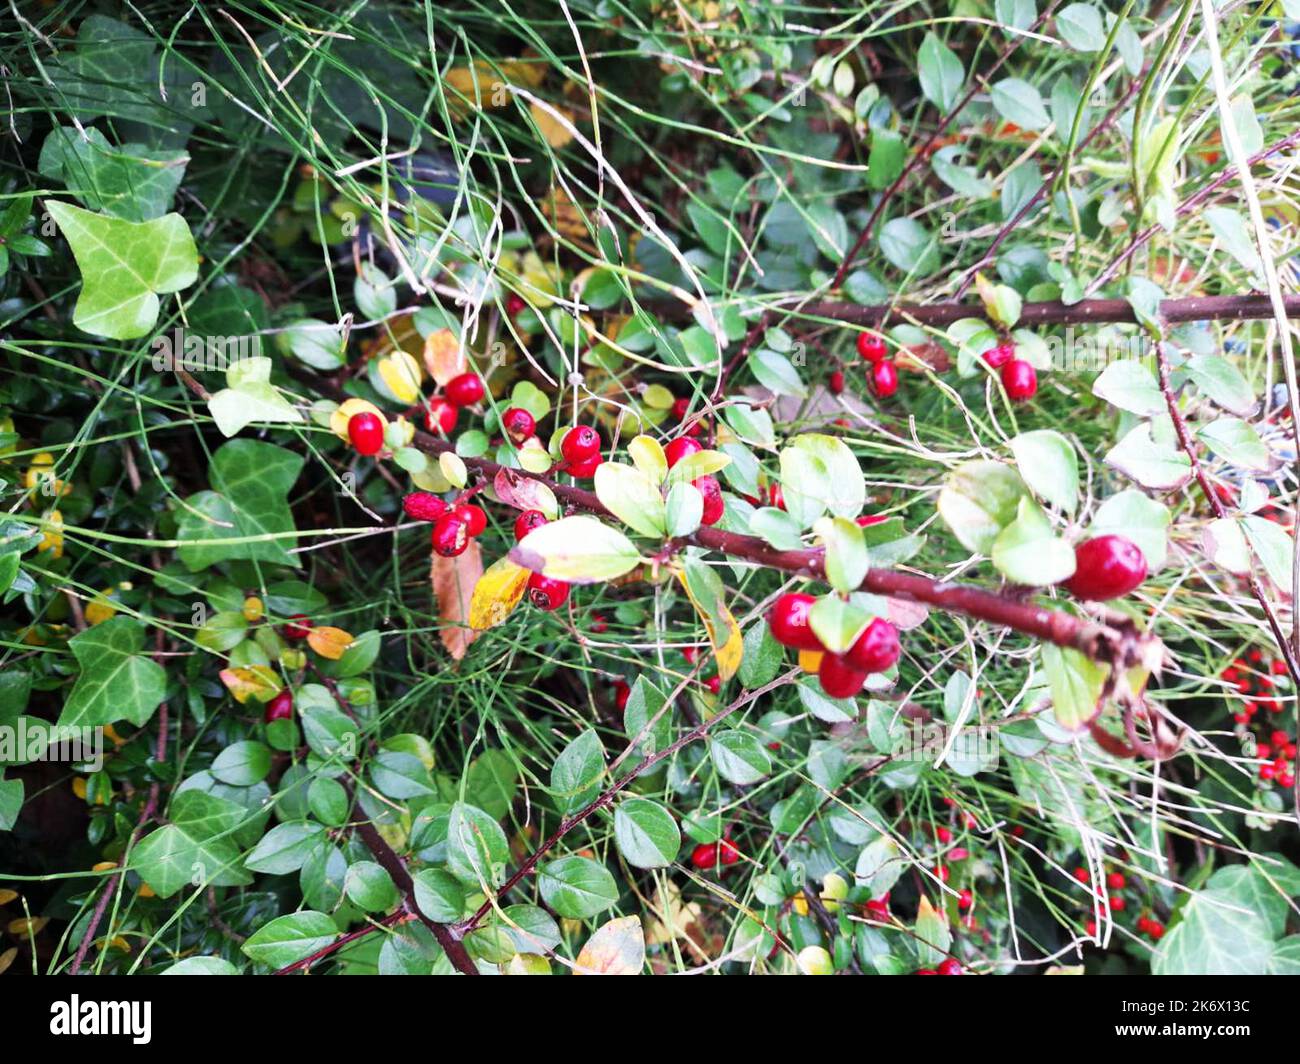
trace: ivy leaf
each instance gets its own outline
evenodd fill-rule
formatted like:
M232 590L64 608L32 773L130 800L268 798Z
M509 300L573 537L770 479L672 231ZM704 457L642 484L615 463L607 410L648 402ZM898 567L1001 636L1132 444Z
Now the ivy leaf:
M179 521L178 538L188 542L177 550L180 558L191 573L231 559L255 560L288 565L297 565L282 539L268 539L242 543L204 542L293 532L295 526L285 497L296 481L304 462L302 457L284 448L254 440L237 439L224 444L212 457L209 474L213 490L191 495Z
M161 217L167 212L190 159L184 151L157 151L135 143L113 147L98 129L89 126L82 133L67 125L54 128L43 143L38 164L40 173L61 182L91 210L104 212L131 222L142 222Z
M297 423L302 421L301 415L270 380L272 360L262 355L241 360L226 371L227 387L214 394L208 401L209 410L223 436L232 437L253 422L276 423Z
M160 306L158 295L182 290L195 282L198 271L197 249L186 221L177 213L143 222L132 222L95 213L52 200L45 205L70 245L84 282L74 313L74 324L87 333L112 339L132 339L147 335L157 322Z
M1152 973L1157 975L1266 975L1274 949L1272 934L1265 919L1250 907L1239 891L1226 887L1216 887L1196 893L1183 907L1181 918L1160 943L1152 962Z
M187 790L175 795L168 812L170 822L147 836L132 850L130 867L161 897L168 898L187 885L238 886L252 882L252 876L243 868L238 845L230 835L248 815L243 807L222 797L197 790Z
M125 720L140 727L150 718L165 696L167 677L164 668L141 653L145 640L145 628L135 619L119 615L81 633L68 642L80 668L80 673L60 715L59 724L69 726L102 726Z

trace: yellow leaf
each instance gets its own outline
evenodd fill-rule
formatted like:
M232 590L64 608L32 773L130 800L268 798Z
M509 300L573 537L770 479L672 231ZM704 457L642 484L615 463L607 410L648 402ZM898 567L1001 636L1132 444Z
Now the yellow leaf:
M106 588L87 605L84 612L85 619L92 626L97 625L113 617L117 611L117 604L109 598L114 589Z
M496 626L506 620L522 597L531 574L529 570L512 562L508 557L503 557L491 565L483 574L474 587L469 610L469 623L474 630L486 630Z
M532 117L542 135L549 145L554 148L562 148L573 139L573 133L552 112L536 103L529 105ZM572 125L574 116L572 112L562 109L554 109Z
M404 351L396 351L378 361L377 366L379 375L385 385L398 401L405 404L414 403L421 394L421 383L423 375L419 364L414 357Z
M579 953L573 973L577 975L640 975L645 962L645 937L639 916L611 919L595 932Z
M719 677L725 682L734 676L739 667L743 654L743 637L738 623L727 606L720 601L716 603L712 614L693 595L684 571L678 571L678 579L705 627L710 643L713 647Z
M550 964L544 956L537 954L515 954L508 963L500 966L501 974L506 975L547 975L552 974Z
M42 917L23 917L11 921L7 927L9 933L17 937L25 937L38 934L48 923L48 918Z
M15 890L9 889L0 889L0 906L3 906L17 899L19 895Z
M425 367L440 389L452 378L466 372L467 364L464 349L455 334L448 327L431 332L424 342L423 355Z
M354 637L344 629L328 626L320 626L310 629L307 638L308 645L320 656L332 660L338 660L354 641Z
M93 865L91 870L95 872L105 872L115 870L118 866L116 862L108 861L102 861Z
M248 667L239 667L222 670L218 676L239 704L245 704L250 697L264 703L270 700L281 688L279 677L267 666L256 665Z
M12 947L0 954L0 974L2 974L9 968L16 957L18 952L17 947Z

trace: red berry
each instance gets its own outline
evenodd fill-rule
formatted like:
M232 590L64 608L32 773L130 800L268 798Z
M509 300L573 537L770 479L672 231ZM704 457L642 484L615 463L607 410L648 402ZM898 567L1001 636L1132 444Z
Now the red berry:
M562 439L561 449L564 459L572 465L584 463L599 453L601 442L598 432L592 426L575 426L567 431Z
M572 476L579 479L585 479L593 477L598 466L603 463L604 459L602 455L598 453L581 463L570 463L565 470Z
M718 855L721 862L724 866L732 865L738 862L741 858L740 852L733 842L727 839L723 839L718 844Z
M470 538L468 524L464 517L453 510L444 514L434 522L431 537L432 549L441 556L446 557L458 556L467 548Z
M1090 875L1087 869L1082 867L1078 867L1074 869L1073 874L1074 878L1081 883L1087 885L1090 881Z
M939 973L933 969L919 969L913 974L920 976L934 976Z
M836 370L831 373L829 377L828 384L829 389L832 394L837 396L843 393L845 386L845 379L842 371Z
M1286 662L1282 659L1275 659L1270 666L1270 672L1274 675L1284 675L1288 672Z
M1270 736L1270 740L1274 745L1285 746L1289 741L1289 737L1286 732L1279 729L1272 732Z
M672 415L677 421L681 421L686 418L689 412L690 404L690 400L685 397L680 397L675 400L672 407Z
M901 651L897 628L890 622L882 618L875 618L844 655L856 669L869 673L877 673L887 670L898 660Z
M1037 386L1036 371L1032 365L1022 360L1014 359L1002 366L1001 379L1009 399L1015 402L1027 401L1036 394Z
M407 494L403 499L403 509L405 514L415 520L428 521L434 521L448 510L446 502L433 493L420 491Z
M819 651L825 648L810 627L808 617L810 608L816 600L814 596L804 593L786 593L776 600L768 616L768 623L773 638L781 645L798 650Z
M448 436L454 429L458 419L459 407L440 396L434 396L428 400L426 407L426 425L430 432Z
M602 614L597 613L593 615L589 626L591 631L596 634L601 634L607 630L607 622Z
M516 541L521 540L531 531L548 523L548 519L541 510L531 509L522 512L516 519L514 523L514 534Z
M964 861L969 857L969 851L963 847L955 847L948 851L947 856L948 860L955 862Z
M695 479L692 483L700 492L703 497L703 503L702 524L710 526L716 524L723 516L725 509L725 503L723 499L720 486L716 478L711 475L706 475Z
M950 874L949 868L945 864L941 863L934 868L934 872L936 876L941 882L945 883L948 881Z
M968 911L973 905L973 894L970 889L965 888L960 891L958 901L958 906L960 911Z
M501 426L506 435L518 445L535 434L536 424L534 417L528 410L518 407L513 407L506 410L501 417Z
M1276 777L1276 782L1283 788L1289 789L1293 787L1295 783L1295 776L1294 771L1289 770L1279 773Z
M569 594L570 585L566 582L547 577L534 572L530 577L527 585L530 602L536 607L545 611L554 611L566 602Z
M718 847L716 843L701 843L692 850L690 861L695 868L703 870L715 867L718 862Z
M1090 937L1095 937L1097 932L1097 922L1093 919L1087 919L1085 926L1086 934Z
M485 512L477 505L466 503L460 503L455 506L453 512L467 524L468 534L472 539L478 536L486 529L487 519Z
M946 844L951 842L953 836L951 830L945 826L940 826L934 829L934 835L937 842L941 844Z
M874 899L866 902L864 912L868 919L880 922L888 922L890 918L890 911L887 899Z
M1147 563L1141 550L1128 539L1117 535L1102 535L1080 544L1075 550L1076 572L1064 585L1077 599L1099 601L1113 599L1126 595L1140 585L1147 577Z
M631 692L631 687L624 681L620 680L615 682L615 700L617 709L621 712L625 710L629 700Z
M1109 908L1114 912L1120 912L1124 911L1126 904L1125 899L1119 895L1109 895L1108 900Z
M718 694L721 688L721 681L720 677L715 675L707 680L705 685L709 692L714 695Z
M264 719L266 723L284 719L292 719L293 713L293 700L291 692L287 689L281 691L266 704L264 715Z
M863 331L858 334L856 342L858 353L863 359L873 363L878 363L885 358L887 351L887 346L884 338L877 334L872 332Z
M984 352L981 357L988 366L993 369L1000 369L1014 358L1015 346L1011 343L1002 343Z
M281 629L284 637L291 640L301 640L307 638L314 624L305 614L296 614L291 616L290 621Z
M1162 938L1165 932L1165 928L1160 922L1153 919L1148 922L1147 932L1152 939L1158 941Z
M941 976L957 976L965 974L963 968L959 962L952 958L947 958L940 963L937 970L937 974Z
M687 647L682 650L682 655L686 662L693 665L696 661L698 656L698 648L691 646L692 647Z
M773 482L768 485L768 494L769 504L773 507L783 511L787 510L782 487L779 483Z
M348 436L355 450L363 456L371 456L377 454L384 446L384 429L383 422L376 414L369 412L360 412L350 418L347 425Z
M821 685L825 694L833 698L850 698L856 696L864 686L868 674L854 667L844 655L825 653L820 663L818 674Z
M702 444L688 436L682 436L671 440L664 449L665 458L670 469L682 459L703 449Z
M468 372L459 375L448 381L445 387L445 394L447 399L458 407L471 406L483 400L486 390L483 382L477 374Z
M505 308L508 315L513 318L529 306L521 296L512 292L507 296Z
M874 364L870 372L870 379L872 390L876 396L883 399L894 395L898 387L898 373L892 361L881 361Z
M1106 882L1108 889L1113 890L1121 890L1125 888L1126 884L1126 878L1122 873L1116 872L1112 872L1107 875Z

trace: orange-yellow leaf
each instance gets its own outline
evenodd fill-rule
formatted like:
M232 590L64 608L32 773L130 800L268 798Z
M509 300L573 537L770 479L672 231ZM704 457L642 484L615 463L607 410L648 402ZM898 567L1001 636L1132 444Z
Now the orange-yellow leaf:
M552 112L536 103L529 105L532 117L543 137L551 147L562 148L573 139L573 133ZM573 114L563 109L557 109L558 113L572 125L573 121Z
M579 953L573 975L640 975L645 962L645 938L639 916L611 919L595 932Z
M487 569L474 587L469 614L470 626L476 630L487 630L505 621L523 596L531 572L504 556Z
M423 355L426 368L440 389L454 377L466 372L467 367L466 356L462 345L451 329L443 328L430 333L424 342Z
M3 974L11 965L16 957L18 952L17 947L11 947L0 954L0 974Z
M9 889L0 889L0 906L6 905L11 902L17 899L19 895L15 890Z
M331 660L338 660L354 641L354 637L344 629L328 626L319 626L311 629L308 634L307 641L311 649L321 656Z
M48 917L23 917L11 921L7 927L9 933L17 937L25 937L38 934L48 923Z
M218 676L238 703L244 704L251 698L264 703L270 700L281 688L279 677L269 667L258 665L247 667L239 667L222 670Z

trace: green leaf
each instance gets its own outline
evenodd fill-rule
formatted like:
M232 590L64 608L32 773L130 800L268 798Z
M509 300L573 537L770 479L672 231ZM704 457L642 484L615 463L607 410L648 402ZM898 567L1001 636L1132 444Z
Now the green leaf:
M225 748L214 761L210 770L213 776L222 782L232 786L246 787L257 783L266 778L270 771L272 762L271 749L261 742L248 740L235 743Z
M254 422L273 423L299 423L304 419L270 380L272 360L262 355L239 361L226 372L228 387L215 393L208 401L209 410L223 436L232 437Z
M925 97L945 114L955 103L961 90L965 75L961 59L932 32L927 32L918 51L919 77L922 91Z
M394 907L398 900L398 891L389 873L375 861L359 861L349 866L344 883L344 891L351 902L364 912L384 912Z
M766 621L760 620L751 626L744 636L742 660L738 670L739 679L744 688L752 689L760 687L772 681L779 672L784 656L783 649L772 636Z
M643 675L638 677L632 687L624 714L624 731L629 741L636 740L649 724L649 729L639 741L638 752L642 757L649 757L669 745L672 737L672 715L670 711L659 715L666 702L666 696Z
M1008 465L986 460L974 460L959 466L948 475L938 498L939 513L962 545L972 551L988 555L1001 531L1016 518L1020 501L1027 493L1026 485L1019 474Z
M1163 490L1172 490L1185 484L1192 476L1191 463L1186 454L1169 444L1157 442L1152 435L1152 427L1148 422L1133 427L1103 458L1106 463L1145 487Z
M604 750L598 734L589 728L567 745L557 758L551 773L551 785L552 795L561 813L572 812L587 804L598 795L605 768Z
M914 927L915 943L918 959L922 965L932 965L941 962L947 955L952 943L952 936L947 920L942 912L935 909L927 896L923 894L920 899L917 916Z
M1129 539L1142 550L1150 571L1154 572L1163 567L1167 557L1167 532L1171 519L1168 508L1137 490L1126 489L1106 500L1097 510L1089 530L1089 538L1109 534L1121 535Z
M1116 408L1144 417L1148 417L1163 412L1167 409L1166 401L1153 374L1141 362L1131 359L1122 359L1108 364L1093 383L1092 393Z
M1262 975L1267 973L1274 951L1273 937L1265 919L1244 903L1240 892L1229 887L1198 891L1182 908L1181 917L1163 938L1152 961L1152 973L1156 975Z
M145 837L131 852L130 866L161 898L168 898L187 885L237 886L249 883L252 878L242 867L239 848L231 836L247 814L241 805L199 790L185 790L176 795L169 809L170 822Z
M806 399L808 392L797 370L788 357L766 348L763 348L749 354L747 364L758 383L779 395L786 395Z
M858 886L867 888L872 898L881 898L894 887L910 863L904 856L898 843L887 835L881 835L867 844L860 853L856 863L854 875Z
M865 630L875 615L858 603L835 595L827 595L818 599L809 610L809 623L814 633L830 653L845 653Z
M719 775L727 781L738 786L749 786L771 772L771 760L768 753L754 736L734 729L724 731L712 737L709 742L710 755Z
M157 322L160 307L158 295L182 290L197 280L198 252L187 224L178 213L144 222L129 222L48 199L46 207L68 241L83 278L83 287L74 311L74 324L89 334L115 339L132 339L147 335Z
M594 916L615 904L618 900L619 890L613 878L604 866L591 859L577 856L569 856L548 863L541 870L538 878L542 897L551 908L561 916L576 919L582 919Z
M1038 430L1020 434L1011 441L1011 448L1015 456L1021 476L1033 491L1050 503L1070 514L1074 513L1078 501L1079 485L1077 457L1073 447L1064 436L1053 430Z
M21 779L7 780L0 778L0 831L11 831L23 806L25 786Z
M254 961L272 968L282 968L305 958L329 945L335 938L337 931L334 921L324 913L306 910L277 918L264 925L241 945L242 951Z
M753 512L749 521L749 530L751 534L758 536L774 548L780 550L796 550L802 548L801 523L788 512L774 507L761 507ZM799 462L814 462L815 460L801 456L790 459L791 469ZM802 496L798 496L797 504L801 507L804 505ZM819 505L812 501L811 506L815 508Z
M668 535L674 537L682 537L692 534L699 529L702 522L703 510L703 496L695 486L689 483L676 483L669 490L665 505L666 530Z
M1229 412L1243 417L1248 415L1254 410L1256 403L1254 392L1242 374L1231 362L1219 355L1197 355L1188 360L1185 367L1187 373L1200 389L1215 403Z
M1073 548L1056 534L1042 509L1029 497L1021 497L1016 519L999 534L992 547L991 556L994 565L1004 575L1016 583L1028 586L1048 586L1068 579L1075 572L1075 556Z
M570 516L532 530L508 555L515 563L552 578L580 584L608 581L628 572L640 563L640 556L634 545L621 532L589 516Z
M1241 523L1245 536L1256 555L1261 561L1270 580L1282 591L1289 594L1291 588L1294 559L1294 545L1291 534L1274 522L1254 515L1244 517Z
M923 225L911 218L902 217L893 219L880 229L879 244L882 253L891 264L904 273L924 277L934 272L940 264L940 252L937 239Z
M479 808L462 802L456 802L449 813L446 838L448 868L458 879L476 889L482 889L482 884L493 886L503 881L505 864L509 859L509 848L505 834L495 819Z
M238 969L228 961L219 957L207 956L187 958L169 966L157 974L166 976L209 975L236 975L240 974Z
M1197 430L1197 438L1206 443L1215 454L1235 466L1254 471L1267 471L1272 465L1271 452L1252 425L1245 421L1235 418L1221 418Z
M991 99L996 110L1008 121L1028 131L1038 131L1047 127L1051 120L1039 92L1033 85L1019 78L1006 78L991 86Z
M465 909L465 893L461 885L452 875L441 869L425 869L413 876L415 901L421 912L435 922L450 923L459 920Z
M1076 650L1045 643L1040 650L1043 668L1048 680L1052 701L1054 716L1058 724L1070 731L1078 731L1096 716L1100 709L1098 704L1104 681L1108 673L1106 667L1092 661Z
M658 483L638 468L614 462L604 462L597 467L594 480L596 493L602 504L625 524L641 535L661 539L666 533L667 519L664 501L660 494Z
M1072 3L1056 15L1056 27L1062 39L1074 50L1085 53L1094 53L1100 51L1105 45L1107 35L1100 10L1091 4L1083 3Z
M263 837L245 859L245 867L250 871L271 874L286 874L300 870L305 862L325 841L325 832L322 825L307 821L291 821L276 826Z
M672 815L659 804L644 798L631 798L620 803L615 810L615 838L620 851L629 864L641 868L667 867L675 860L681 844L680 832Z
M140 144L124 144L118 148L111 146L101 131L91 126L81 131L61 125L50 132L42 145L38 166L42 174L61 182L91 210L102 212L133 222L142 222L161 217L167 212L190 159L184 151L157 151Z
M866 576L870 565L870 560L862 529L855 522L844 517L821 518L814 529L825 547L825 569L827 578L832 587L844 594L857 590Z
M141 653L145 640L145 629L134 619L118 615L75 636L68 643L79 665L78 678L62 709L58 724L70 726L102 726L125 720L140 727L148 721L166 694L167 674L160 665Z

